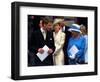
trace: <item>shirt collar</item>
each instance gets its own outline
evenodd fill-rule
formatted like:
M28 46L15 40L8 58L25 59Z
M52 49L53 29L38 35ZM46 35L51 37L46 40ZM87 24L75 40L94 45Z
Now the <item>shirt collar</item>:
M40 29L42 33L46 31L41 27L41 29Z

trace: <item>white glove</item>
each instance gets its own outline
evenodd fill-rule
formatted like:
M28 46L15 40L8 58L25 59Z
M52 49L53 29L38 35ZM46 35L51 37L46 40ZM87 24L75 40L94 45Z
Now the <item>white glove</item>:
M74 54L69 56L71 60L72 59L75 59L75 55Z

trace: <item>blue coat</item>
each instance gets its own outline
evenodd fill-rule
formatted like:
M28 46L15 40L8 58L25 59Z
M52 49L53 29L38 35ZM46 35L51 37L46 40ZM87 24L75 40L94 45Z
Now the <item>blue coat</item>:
M84 63L85 59L84 53L85 47L86 42L84 37L81 35L77 38L75 38L71 37L69 40L67 51L68 56L69 58L69 64L77 64L78 63L79 64ZM74 59L70 59L69 55L70 57L71 54L69 52L70 48L74 45L75 45L79 51L75 54L75 58ZM71 63L71 61L72 61L72 62Z

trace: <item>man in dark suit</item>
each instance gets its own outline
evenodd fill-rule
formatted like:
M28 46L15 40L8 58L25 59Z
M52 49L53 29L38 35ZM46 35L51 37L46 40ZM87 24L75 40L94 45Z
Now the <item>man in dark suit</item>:
M64 33L66 34L64 47L63 48L65 56L65 65L68 65L68 58L67 49L70 37L71 37L71 32L70 32L67 30L71 27L67 26L65 26L65 30Z
M50 18L44 17L46 18L43 18L42 22L43 26L42 24L43 28L42 26L39 30L34 31L31 38L31 44L30 42L31 46L29 50L30 50L30 56L31 56L30 60L31 66L42 66L53 65L53 56L52 55L55 49L54 42L53 34L52 31L48 31L47 29L52 26L52 20ZM42 61L38 58L36 54L39 53L41 53L41 56L44 51L43 48L46 44L47 45L49 49L48 52L49 56L48 54L47 58Z
M71 32L70 32L67 30L71 27L65 25L65 22L64 17L61 18L62 22L61 20L61 25L62 29L61 27L62 32L64 32L66 34L64 47L63 48L64 54L65 58L64 56L65 64L66 65L68 65L68 55L66 50L67 50L69 40L71 36Z

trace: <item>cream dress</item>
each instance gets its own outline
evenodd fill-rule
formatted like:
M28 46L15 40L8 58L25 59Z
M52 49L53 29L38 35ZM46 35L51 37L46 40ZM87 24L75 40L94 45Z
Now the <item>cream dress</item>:
M60 29L59 32L56 34L54 31L53 33L55 45L56 48L54 54L53 55L54 65L64 65L64 55L63 48L65 40L65 33L63 33Z

